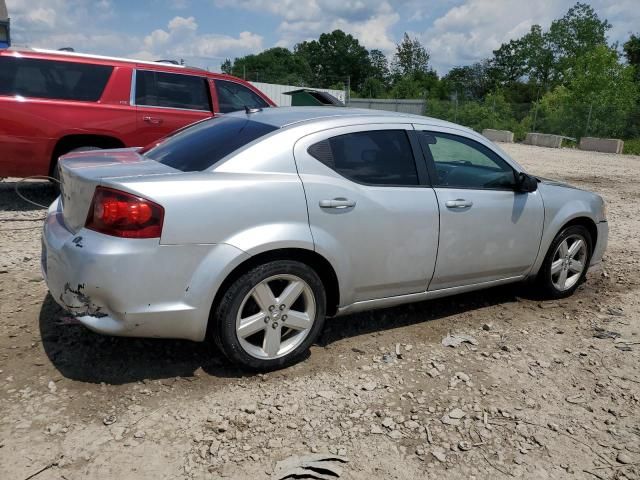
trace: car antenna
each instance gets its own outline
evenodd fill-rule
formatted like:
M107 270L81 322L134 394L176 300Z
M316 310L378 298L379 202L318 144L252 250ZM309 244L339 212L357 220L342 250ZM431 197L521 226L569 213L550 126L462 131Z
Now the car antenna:
M251 108L245 105L245 113L248 114L260 112L262 111L262 108Z

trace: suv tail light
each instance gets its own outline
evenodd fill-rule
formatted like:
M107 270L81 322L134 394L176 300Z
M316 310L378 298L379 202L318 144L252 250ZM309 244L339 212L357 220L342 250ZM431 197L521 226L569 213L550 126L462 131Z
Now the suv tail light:
M162 231L164 212L163 207L151 201L129 193L109 188L98 186L95 191L86 222L85 227L89 229L113 236L125 238L159 238Z

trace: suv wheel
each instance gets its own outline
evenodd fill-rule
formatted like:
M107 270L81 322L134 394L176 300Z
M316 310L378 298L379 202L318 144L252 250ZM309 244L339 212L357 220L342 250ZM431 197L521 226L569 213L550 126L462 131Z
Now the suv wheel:
M592 240L588 231L585 227L577 225L566 228L559 233L553 241L547 254L538 277L539 284L548 296L555 299L567 297L574 293L586 276L592 252Z
M212 326L215 340L222 352L232 361L254 370L267 371L285 367L299 361L306 353L322 328L325 316L326 296L322 282L315 271L305 264L295 261L273 261L252 269L232 283L215 309Z

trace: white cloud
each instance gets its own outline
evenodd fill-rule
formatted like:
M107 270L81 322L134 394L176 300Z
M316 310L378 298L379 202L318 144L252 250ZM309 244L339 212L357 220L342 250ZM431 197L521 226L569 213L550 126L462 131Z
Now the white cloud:
M569 8L575 4L575 0L538 0L534 2L526 0L467 0L463 4L450 8L445 14L434 20L433 24L418 35L431 53L432 62L441 75L454 66L469 64L490 56L501 44L526 33L533 24L541 24L546 30L553 20L562 16ZM590 3L601 18L607 18L614 27L609 33L610 41L624 41L632 31L637 31L640 20L640 10L636 0L595 0Z
M237 37L217 34L199 34L198 25L194 17L186 17L177 16L168 22L167 29L156 29L143 39L143 49L132 54L138 58L146 59L169 58L192 58L197 59L199 64L217 65L225 58L229 56L238 56L263 50L263 37L248 31L240 32Z
M317 38L322 33L340 29L355 36L368 49L378 48L390 54L395 47L391 30L401 18L388 1L370 0L283 0L279 1L265 0L216 0L215 4L220 7L240 8L254 12L266 12L281 18L277 31L280 37L277 42L277 46L291 47L301 41Z

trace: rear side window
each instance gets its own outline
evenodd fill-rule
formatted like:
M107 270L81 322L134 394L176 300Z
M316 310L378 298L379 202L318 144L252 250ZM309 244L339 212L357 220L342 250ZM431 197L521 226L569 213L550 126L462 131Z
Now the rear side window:
M269 133L275 131L277 127L240 117L224 116L200 122L169 137L156 146L142 152L146 157L185 172L201 171L211 167L220 160L236 150Z
M341 175L355 182L370 185L403 186L414 186L419 185L419 181L414 158L409 140L404 130L377 130L373 131L358 132L337 136L312 145L308 150L309 154Z
M136 75L136 104L139 105L197 110L211 111L210 93L207 78L189 75L150 71L137 70Z
M112 66L97 65L60 61L10 57L2 56L0 60L0 95L18 95L26 97L67 100L88 101L98 101L101 96L113 70Z
M223 80L216 80L215 82L220 112L225 113L244 110L245 107L252 108L263 108L270 107L268 103L253 91L246 87L237 83Z

